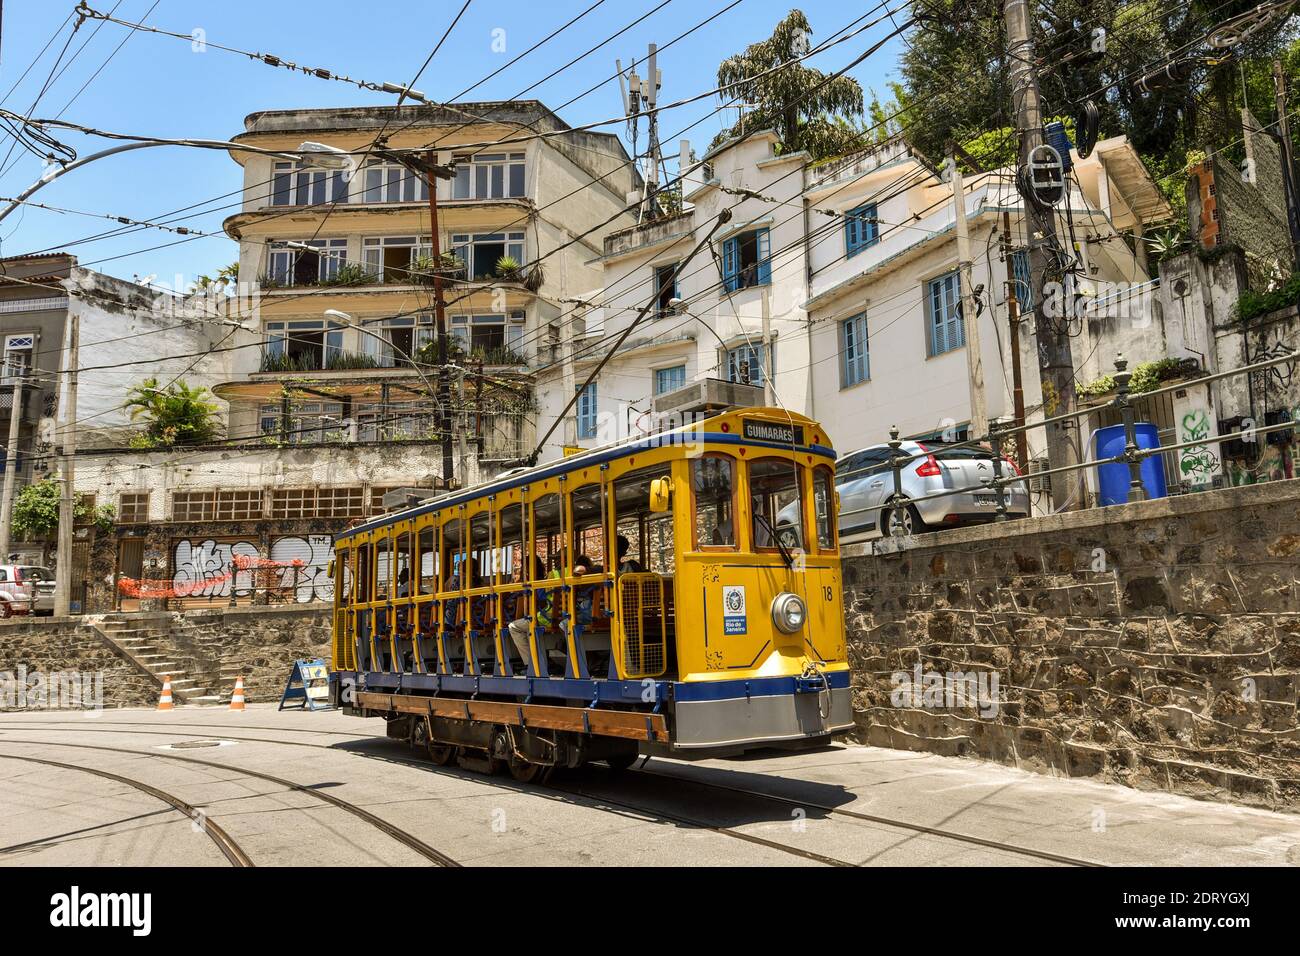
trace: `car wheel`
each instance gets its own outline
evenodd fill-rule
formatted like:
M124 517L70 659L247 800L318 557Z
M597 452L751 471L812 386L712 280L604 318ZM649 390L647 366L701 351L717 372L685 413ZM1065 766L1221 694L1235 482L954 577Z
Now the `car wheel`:
M6 601L0 602L0 619L6 619L11 617L13 612L10 603Z
M897 504L902 507L892 507L888 506L882 511L880 524L884 537L905 537L923 532L927 527L915 507L904 499L891 499L890 505Z

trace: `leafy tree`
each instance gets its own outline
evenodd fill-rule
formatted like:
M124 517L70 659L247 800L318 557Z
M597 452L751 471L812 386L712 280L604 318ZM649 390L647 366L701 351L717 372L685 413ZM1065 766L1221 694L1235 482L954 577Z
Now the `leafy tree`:
M124 407L129 408L133 420L142 419L146 429L132 440L132 446L146 448L201 444L211 441L220 434L219 407L207 398L208 392L204 387L192 388L182 381L174 382L162 389L156 377L150 377L131 389Z
M18 535L29 539L48 538L58 530L62 484L52 478L26 485L13 501L12 530ZM79 495L74 502L74 521L79 523L89 519L102 531L110 531L116 514L115 508L107 503L91 510Z
M744 133L769 128L776 130L785 151L807 150L815 160L861 146L856 127L844 120L860 117L864 110L863 91L857 81L845 75L829 79L826 73L799 63L753 79L749 78L787 63L809 50L812 31L804 12L794 8L774 29L772 36L723 61L716 72L719 85L737 84L727 89L727 96L754 107L734 125L716 136L710 148Z

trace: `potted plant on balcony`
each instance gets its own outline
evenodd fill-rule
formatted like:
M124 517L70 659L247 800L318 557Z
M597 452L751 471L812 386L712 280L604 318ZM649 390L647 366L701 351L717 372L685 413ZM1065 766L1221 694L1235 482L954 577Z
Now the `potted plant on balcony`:
M499 258L495 264L494 273L496 277L505 281L523 281L523 269L520 263L513 257L507 255Z
M333 277L322 281L321 285L346 286L355 286L368 284L375 281L375 276L369 272L361 265L357 263L345 263L338 268Z
M453 253L447 251L436 258L428 255L422 255L412 258L409 270L409 282L430 287L435 276L440 275L445 279L455 277L464 271L464 261Z

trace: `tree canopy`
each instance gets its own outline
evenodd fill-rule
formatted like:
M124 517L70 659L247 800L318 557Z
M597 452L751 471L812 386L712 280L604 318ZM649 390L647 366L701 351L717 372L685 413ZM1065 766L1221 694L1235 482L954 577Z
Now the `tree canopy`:
M125 404L134 420L143 420L145 430L132 440L134 447L166 447L207 443L217 437L221 430L217 405L209 399L207 389L202 387L193 388L182 381L176 381L163 388L156 377L150 377L131 389Z
M847 75L834 77L799 62L759 77L809 51L813 31L803 11L794 9L776 26L771 36L722 61L717 71L718 85L730 87L725 94L748 108L736 124L716 136L710 148L746 133L769 128L777 131L784 151L806 150L816 159L836 154L861 144L856 126L848 121L864 114L864 94L858 82Z

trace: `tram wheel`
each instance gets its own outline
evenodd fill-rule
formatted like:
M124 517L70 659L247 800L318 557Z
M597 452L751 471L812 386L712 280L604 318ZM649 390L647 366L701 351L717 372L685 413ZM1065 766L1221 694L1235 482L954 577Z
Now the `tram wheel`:
M451 764L457 755L457 749L454 745L443 744L430 740L427 745L427 751L429 758L435 765L444 766Z
M605 762L613 772L621 772L627 770L639 757L639 753L624 753L604 758Z
M513 756L509 761L509 772L516 781L523 783L541 782L544 777L543 771L548 770L547 766L522 760Z

